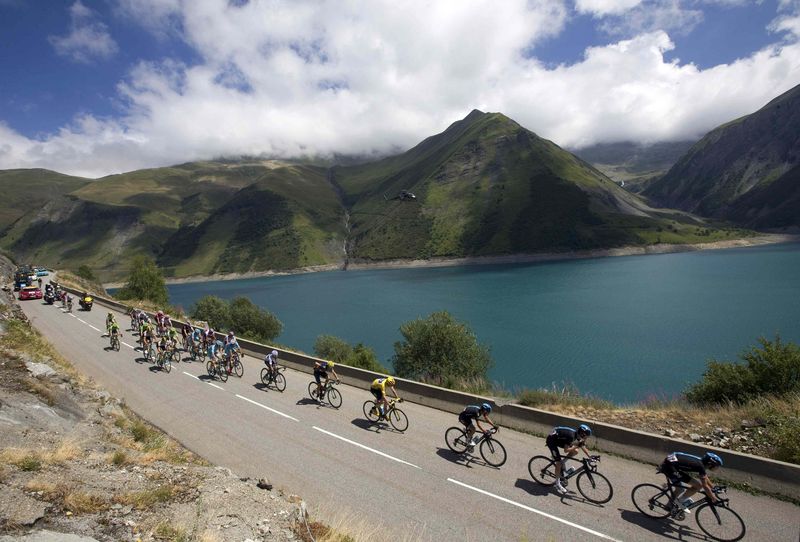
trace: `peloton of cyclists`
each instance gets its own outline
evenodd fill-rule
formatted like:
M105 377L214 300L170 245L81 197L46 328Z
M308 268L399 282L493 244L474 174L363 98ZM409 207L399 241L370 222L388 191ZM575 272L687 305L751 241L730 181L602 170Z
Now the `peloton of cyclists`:
M492 411L492 406L488 403L484 403L480 405L469 405L459 414L458 418L459 422L465 426L468 440L467 450L472 451L480 436L475 434L476 428L473 422L475 422L482 433L486 432L480 422L481 416L484 421L492 426L496 430L500 429L490 420L489 415Z
M329 379L328 372L330 370L337 381L339 381L339 378L334 368L335 362L325 360L315 362L314 367L314 377L317 384L317 390L316 394L320 402L324 397L324 388L327 384ZM322 379L324 379L324 384L322 383Z
M557 491L562 494L566 493L566 489L562 483L562 472L567 458L570 458L576 455L579 449L583 450L587 457L592 458L585 444L587 439L592 433L591 428L585 424L581 424L577 430L572 428L559 426L553 429L546 439L546 445L549 449L553 458L556 462L555 467L556 482L555 486ZM559 449L561 447L564 451L565 457L563 457Z
M389 403L386 394L386 388L388 385L397 400L402 401L395 388L396 384L395 378L391 376L380 378L378 378L373 381L370 387L370 391L376 399L376 404L379 410L378 413L381 418L384 417L389 408Z
M687 484L691 487L677 491L675 495L675 504L682 508L684 512L689 513L688 506L694 502L691 497L702 489L710 502L715 502L719 501L713 492L713 486L706 470L715 470L723 465L722 459L716 453L708 452L701 457L681 452L673 452L666 457L659 468L660 472L665 475L671 484L676 485L682 483ZM697 476L700 480L693 478L693 474Z

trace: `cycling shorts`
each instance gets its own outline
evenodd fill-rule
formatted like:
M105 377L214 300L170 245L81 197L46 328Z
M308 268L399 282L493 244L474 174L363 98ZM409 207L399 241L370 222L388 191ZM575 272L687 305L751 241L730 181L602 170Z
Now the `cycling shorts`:
M561 460L562 458L559 443L557 438L551 435L546 438L546 445L550 451L552 456L554 460Z
M314 377L317 384L321 384L321 378L328 379L328 375L326 371L318 370L320 369L315 369L314 373Z
M379 388L370 388L370 391L376 399L376 401L382 401L385 396L384 392Z
M664 461L660 468L661 472L674 484L682 483L689 484L693 479L691 475L674 467L670 462Z
M468 429L473 427L473 420L476 420L477 418L472 416L466 415L462 412L459 416L458 418L460 422L468 428Z

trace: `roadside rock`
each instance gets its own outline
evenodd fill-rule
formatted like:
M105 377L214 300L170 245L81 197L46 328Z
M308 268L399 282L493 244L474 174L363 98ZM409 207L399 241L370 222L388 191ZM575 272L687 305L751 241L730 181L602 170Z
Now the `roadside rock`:
M34 531L22 536L0 536L0 542L99 542L94 538L71 534L44 530L39 531Z
M33 377L42 379L43 378L47 378L56 375L56 371L46 364L29 361L25 362L26 367Z
M28 496L21 491L15 488L5 488L0 494L0 525L6 524L15 525L30 526L40 519L45 516L48 507L47 503L42 502Z
M704 440L704 439L700 434L694 433L689 434L689 439L693 442L700 442Z

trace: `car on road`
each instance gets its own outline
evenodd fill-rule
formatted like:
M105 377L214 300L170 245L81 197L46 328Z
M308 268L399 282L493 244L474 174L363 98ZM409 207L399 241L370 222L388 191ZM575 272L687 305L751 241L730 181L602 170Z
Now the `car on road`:
M26 286L21 289L18 296L18 300L39 299L43 299L43 294L41 289L35 286Z
M45 268L41 267L36 267L35 270L36 274L38 277L47 276L49 275L49 271Z

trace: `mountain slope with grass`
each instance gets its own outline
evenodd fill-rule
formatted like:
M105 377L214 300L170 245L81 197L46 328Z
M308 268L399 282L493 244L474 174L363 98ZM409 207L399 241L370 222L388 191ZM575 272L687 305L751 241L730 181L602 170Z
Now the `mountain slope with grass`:
M3 196L0 206L0 234L6 230L27 213L43 206L54 197L74 191L89 183L89 179L65 175L56 172L43 169L15 169L0 171L0 192Z
M664 176L650 185L643 193L657 203L707 216L731 220L748 227L767 228L800 228L800 186L797 169L800 164L800 85L773 100L756 112L723 125L708 133Z
M333 181L339 186L349 210L351 231L349 256L358 262L400 258L460 257L603 248L664 242L703 242L703 223L685 215L652 209L637 196L626 191L595 168L551 142L541 138L500 113L484 113L476 110L438 135L430 137L403 154L360 166L331 168ZM400 197L408 190L417 197L412 200Z

